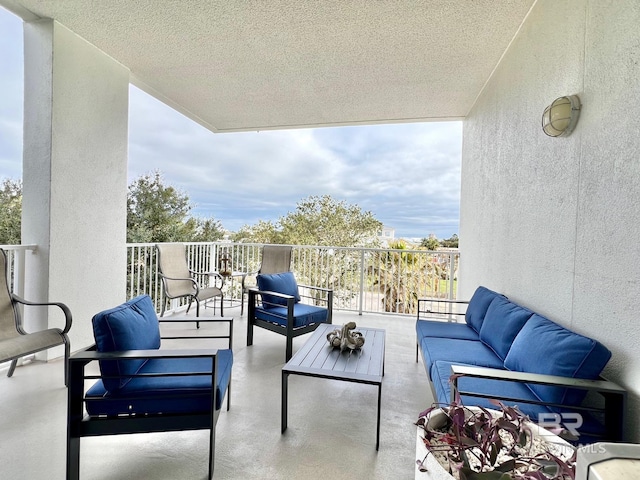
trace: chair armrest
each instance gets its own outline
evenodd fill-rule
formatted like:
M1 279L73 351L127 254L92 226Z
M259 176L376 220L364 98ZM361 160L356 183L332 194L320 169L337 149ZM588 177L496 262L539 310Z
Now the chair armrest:
M567 387L578 389L589 390L600 392L626 394L626 390L613 382L609 381L605 379L593 380L524 372L463 365L451 365L452 376L461 376L509 381L524 383L538 384Z
M193 323L195 319L200 323L229 323L229 331L228 335L188 335L190 336L180 335L170 336L162 335L161 338L169 340L172 339L222 339L227 338L229 344L228 348L232 350L233 338L233 317L199 317L195 318L191 316L172 316L170 317L159 317L158 319L160 323L187 323L185 322Z
M466 314L463 312L454 312L453 309L455 305L468 305L469 301L446 299L441 299L421 298L418 299L417 320L424 318L435 318L436 314L439 318L443 318L440 316L456 316L460 317ZM423 305L428 304L431 308Z
M298 287L300 287L318 291L328 292L332 292L334 290L332 289L314 286L299 284Z
M96 350L85 350L74 353L70 358L70 362L88 362L100 360L144 359L171 358L203 358L212 357L217 354L218 349L182 349L178 350L150 349L148 350L133 350L106 352L99 352ZM127 377L135 375L126 374Z
M62 331L63 335L64 334L68 333L72 325L72 316L69 308L65 304L58 302L34 302L28 301L15 294L12 294L12 299L16 302L28 306L54 306L59 307L62 311L65 317L65 325ZM22 327L21 322L17 327L20 333L24 334L28 334Z
M579 406L571 405L570 408L580 411L597 412L604 415L604 423L606 440L615 441L623 441L627 395L626 389L612 382L602 378L594 380L503 370L483 367L452 365L451 387L451 397L452 401L459 395L463 395L513 401L568 409L569 405L553 404L545 402L511 398L506 398L495 395L480 394L472 392L462 391L458 388L458 379L465 376L470 377L558 386L575 389L585 390L599 394L604 400L604 407L600 408L591 406Z
M217 271L196 271L189 268L189 272L193 275L207 276L210 277L212 276L224 281L224 276L223 276Z

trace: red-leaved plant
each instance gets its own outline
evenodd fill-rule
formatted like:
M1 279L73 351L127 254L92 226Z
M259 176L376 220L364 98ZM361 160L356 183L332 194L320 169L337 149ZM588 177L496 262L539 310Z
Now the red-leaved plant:
M480 407L466 408L457 401L442 407L435 405L421 413L416 425L423 428L423 440L428 452L422 460L415 460L421 471L426 471L425 461L430 454L436 455L443 453L450 475L456 472L460 480L508 480L512 479L533 480L573 480L575 476L575 448L568 458L546 440L536 442L530 419L516 408L507 406L497 401L493 401L500 411L496 413ZM565 451L570 447L564 444Z

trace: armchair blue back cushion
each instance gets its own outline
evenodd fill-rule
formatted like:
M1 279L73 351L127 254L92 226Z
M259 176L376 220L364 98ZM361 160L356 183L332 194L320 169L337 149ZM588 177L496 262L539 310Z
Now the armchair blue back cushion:
M158 319L150 297L145 294L132 299L117 307L96 314L92 320L96 347L99 352L106 352L132 350L159 349L161 340ZM147 360L112 360L99 362L102 377L136 374L142 367ZM124 387L132 379L128 378L103 378L102 380L106 389L110 391Z
M285 272L273 274L259 274L257 277L257 283L260 291L268 291L293 296L295 303L300 302L300 297L296 280L293 272ZM262 294L263 306L266 309L275 308L279 305L286 306L287 300L273 295Z
M497 297L507 298L505 296L480 285L474 293L470 300L466 311L465 320L468 325L477 333L480 334L480 333L484 319L490 304Z

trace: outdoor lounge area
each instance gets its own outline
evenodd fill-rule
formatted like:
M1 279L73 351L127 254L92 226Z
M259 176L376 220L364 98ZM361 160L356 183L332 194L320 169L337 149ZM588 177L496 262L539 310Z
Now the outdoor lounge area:
M456 299L469 299L480 284L570 331L601 343L612 353L601 374L627 392L622 439L640 444L640 369L638 303L640 296L640 160L640 1L481 0L470 2L357 1L331 2L237 2L202 0L169 3L156 9L152 2L0 0L0 5L24 21L24 71L23 130L12 137L21 143L23 189L19 294L37 301L63 301L74 315L69 337L72 353L93 344L90 318L98 311L132 297L126 232L131 88L138 88L216 135L258 131L421 122L462 122L459 217L460 267L456 272ZM416 360L415 316L368 314L365 295L336 296L336 303L358 299L359 305L336 306L331 323L339 325L352 320L360 326L386 329L386 365L382 393L380 448L376 453L376 390L373 386L295 376L289 379L288 426L281 435L280 383L285 357L285 338L257 327L251 347L246 343L247 320L225 305L224 314L236 317L231 409L221 411L216 425L216 478L414 478L415 417L432 401L424 365ZM47 353L52 362L20 365L11 379L0 375L2 477L14 479L64 478L67 392L60 353ZM83 439L80 477L84 479L204 478L207 470L206 432L167 433ZM398 161L392 158L379 176L398 176L406 181L406 189L441 191L432 171L418 171L427 157L439 158L439 147L448 140L439 136L432 151ZM332 178L326 158L293 158L286 170L280 170L281 158L263 158L262 165L285 172L322 172L303 186L342 178L345 196L358 179L356 161ZM566 130L541 128L555 103L570 99ZM264 191L251 191L247 221L282 183L263 181ZM423 211L412 219L428 226L440 221L431 205L419 203ZM398 190L397 217L406 216L404 205L415 201ZM196 169L182 151L174 151L175 165ZM188 330L204 336L209 327L194 321ZM44 329L54 326L44 315L32 323ZM216 155L206 155L211 167L221 171ZM293 338L294 355L308 337ZM338 290L335 278L325 277L329 287ZM367 194L378 203L375 184ZM352 140L347 134L339 146L349 147ZM361 265L373 256L361 251Z
M414 470L415 422L420 411L432 401L422 365L415 363L415 318L408 316L357 314L341 311L335 312L333 321L337 326L354 320L358 326L386 329L386 359L382 393L380 447L376 453L376 418L377 388L367 385L298 376L289 378L289 411L287 432L280 434L281 369L284 363L284 337L256 328L254 346L246 347L246 318L239 317L239 308L231 308L225 315L234 317L234 358L231 409L220 413L216 429L215 479L349 478L394 479L412 478ZM2 405L0 450L3 457L2 478L64 478L65 466L66 411L67 391L62 381L62 360L54 360L48 363L34 362L18 367L13 377L7 378L4 370L0 371L0 401ZM145 479L201 479L207 476L208 438L206 430L94 437L82 439L80 478L84 480ZM166 326L171 332L198 336L211 334L215 327L202 323L199 330L194 322L181 326ZM196 340L163 341L164 348L205 347ZM294 338L294 354L310 335ZM206 347L216 341L205 340Z

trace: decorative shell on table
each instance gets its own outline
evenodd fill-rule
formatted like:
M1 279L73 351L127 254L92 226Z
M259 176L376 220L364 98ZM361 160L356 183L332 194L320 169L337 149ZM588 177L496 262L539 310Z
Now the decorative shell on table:
M330 345L335 348L339 347L341 351L359 349L364 345L365 339L361 333L353 330L356 328L356 322L349 322L340 329L337 329L327 334L327 339Z

